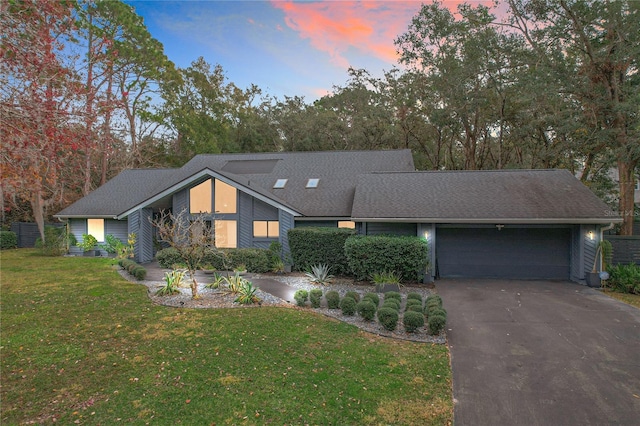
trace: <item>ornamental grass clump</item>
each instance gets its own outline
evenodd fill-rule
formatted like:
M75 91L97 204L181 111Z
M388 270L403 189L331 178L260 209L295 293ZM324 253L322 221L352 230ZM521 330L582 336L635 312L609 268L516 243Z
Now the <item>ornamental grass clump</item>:
M299 289L301 290L297 290L294 294L294 298L296 301L297 306L303 307L306 306L306 302L309 294L307 290Z
M418 329L424 326L425 322L424 320L424 316L421 312L409 311L405 311L403 318L403 322L405 329L407 333L413 333Z
M311 303L312 308L320 308L323 292L321 289L312 289L309 293L309 299Z
M356 310L356 301L351 297L344 296L340 302L340 308L342 311L343 315L349 316L353 316L355 314Z
M399 316L397 310L387 307L381 307L377 312L377 316L378 320L383 327L388 331L392 331L396 329Z
M356 311L364 320L369 321L374 320L376 312L376 307L369 299L364 299L356 304Z
M329 309L338 309L340 304L340 297L338 292L334 290L330 290L332 291L328 291L325 295L325 298L327 302L327 305Z

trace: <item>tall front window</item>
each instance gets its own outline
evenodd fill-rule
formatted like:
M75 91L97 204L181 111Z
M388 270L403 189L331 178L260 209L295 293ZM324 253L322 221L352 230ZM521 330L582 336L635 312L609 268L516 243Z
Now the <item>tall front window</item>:
M218 248L237 248L237 222L234 220L215 220L214 227L215 225L215 246Z
M212 188L211 179L208 180L190 189L189 201L190 203L190 214L207 213L211 213L212 201Z
M228 214L233 214L237 212L237 191L234 187L216 179L215 182L215 213Z
M87 219L87 234L91 235L96 238L98 242L105 242L105 226L104 219Z

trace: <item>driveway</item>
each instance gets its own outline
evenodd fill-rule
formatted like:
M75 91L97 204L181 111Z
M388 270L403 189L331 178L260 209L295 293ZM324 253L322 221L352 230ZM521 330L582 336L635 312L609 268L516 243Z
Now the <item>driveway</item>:
M441 295L448 314L447 326L453 374L454 426L480 425L640 425L640 310L603 295L596 290L570 282L490 280L466 280L440 280L436 282L437 292Z

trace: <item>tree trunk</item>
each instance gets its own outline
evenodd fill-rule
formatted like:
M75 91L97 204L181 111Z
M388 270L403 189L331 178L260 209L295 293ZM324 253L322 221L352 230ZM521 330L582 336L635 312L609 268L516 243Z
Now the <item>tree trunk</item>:
M44 204L42 198L42 194L40 188L36 188L32 194L31 203L33 215L39 231L41 239L43 244L45 243L44 222Z
M620 231L620 235L629 236L633 235L634 211L634 200L635 178L635 162L631 162L618 159L619 183L619 212L623 219L623 223Z

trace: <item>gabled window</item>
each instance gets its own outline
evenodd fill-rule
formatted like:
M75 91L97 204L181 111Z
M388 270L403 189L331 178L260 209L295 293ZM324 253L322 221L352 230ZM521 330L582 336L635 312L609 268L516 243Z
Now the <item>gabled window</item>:
M273 186L274 189L280 189L284 188L288 180L289 179L277 179L277 180Z
M317 188L319 183L319 179L317 178L311 178L307 180L306 188Z
M190 189L189 195L190 211L191 214L207 213L211 213L212 205L212 188L211 179L209 179L204 182Z
M236 188L217 179L215 181L215 213L219 213L232 214L237 213L237 192Z

